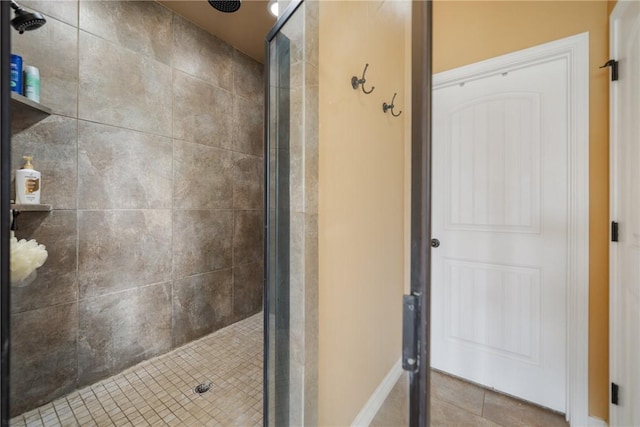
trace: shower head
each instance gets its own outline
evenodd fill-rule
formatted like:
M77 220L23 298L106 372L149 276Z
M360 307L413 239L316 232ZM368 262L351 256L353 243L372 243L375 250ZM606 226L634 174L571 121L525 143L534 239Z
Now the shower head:
M29 31L34 30L43 26L46 22L45 18L39 13L35 12L28 12L23 9L13 0L11 0L11 6L14 10L15 17L11 21L12 26L22 35L25 31Z
M240 8L241 4L241 0L208 0L209 4L214 8L219 11L226 13L231 13L235 12Z

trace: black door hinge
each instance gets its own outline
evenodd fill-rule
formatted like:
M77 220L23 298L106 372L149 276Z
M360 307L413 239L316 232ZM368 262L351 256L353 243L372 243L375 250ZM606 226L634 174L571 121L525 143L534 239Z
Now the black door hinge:
M418 371L418 336L417 336L420 317L419 310L420 309L418 296L414 295L403 295L403 333L402 356L402 366L405 371L414 372Z
M619 404L619 386L616 384L612 382L611 385L611 403L617 405Z
M617 222L613 221L611 223L611 241L614 242L618 242L619 240L618 231L619 225Z
M617 81L618 79L618 66L619 62L615 60L611 59L612 60L607 61L604 65L599 68L602 68L611 67L611 81Z

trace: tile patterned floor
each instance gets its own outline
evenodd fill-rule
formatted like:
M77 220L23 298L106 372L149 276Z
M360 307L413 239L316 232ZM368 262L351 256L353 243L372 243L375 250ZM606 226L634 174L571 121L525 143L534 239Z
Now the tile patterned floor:
M158 426L243 426L260 426L262 422L262 314L260 313L157 358L146 361L112 377L12 419L10 425L15 427L86 426L115 426L119 427ZM487 427L522 426L569 427L561 415L432 370L431 426L483 426ZM372 423L371 427L399 427L408 425L407 394L408 387L407 376L403 374ZM212 386L208 392L200 395L193 390L197 384L210 382Z
M15 427L86 426L136 426L262 426L262 361L263 343L262 326L263 314L259 313L166 354L139 364L117 375L90 386L12 419L10 425ZM201 383L211 383L210 391L202 394L195 393L194 388Z
M448 427L476 426L489 427L534 426L547 427L569 427L563 415L510 397L442 373L432 370L431 377L431 426ZM408 425L408 383L407 374L403 374L371 424L371 427L395 427Z

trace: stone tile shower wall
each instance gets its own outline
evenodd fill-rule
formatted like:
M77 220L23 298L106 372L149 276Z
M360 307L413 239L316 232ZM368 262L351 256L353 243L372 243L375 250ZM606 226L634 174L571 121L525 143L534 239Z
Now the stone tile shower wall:
M12 35L12 51L41 70L41 103L53 109L52 116L13 137L13 168L20 168L22 154L31 154L43 178L42 202L54 205L52 213L22 213L18 220L17 238L34 238L48 247L49 259L32 285L12 289L11 324L11 406L14 415L39 405L258 312L262 306L263 66L153 1L22 1L23 6L46 13L48 24L36 31Z

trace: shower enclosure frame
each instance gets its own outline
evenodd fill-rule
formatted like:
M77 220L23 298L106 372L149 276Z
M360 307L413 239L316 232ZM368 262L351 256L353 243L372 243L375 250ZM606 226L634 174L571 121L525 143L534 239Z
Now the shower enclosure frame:
M411 295L417 298L419 310L411 329L415 339L415 355L418 361L416 370L409 371L409 427L427 427L430 423L430 321L431 225L431 167L432 57L432 23L433 9L431 0L412 0L411 58L412 92L411 157L411 222L410 289ZM270 319L269 314L272 303L270 289L270 230L275 225L270 223L269 208L269 198L271 167L269 159L270 141L270 122L269 117L271 101L270 85L271 43L305 0L293 0L283 12L265 39L265 54L264 177L264 310L264 370L263 393L263 426L268 427L270 402L269 390L270 386L269 370L270 362Z
M270 396L269 366L271 362L270 353L271 344L270 333L271 325L270 312L272 304L269 279L271 271L270 266L271 253L269 236L273 226L269 219L269 193L271 182L271 167L269 159L270 146L269 141L271 129L269 116L271 101L270 88L271 78L270 74L271 53L270 44L305 0L292 0L288 6L279 16L276 22L265 38L264 103L264 224L263 240L264 246L264 258L263 313L264 317L263 328L264 337L263 366L263 426L267 427L269 420ZM285 349L285 360L277 361L288 366L289 360L288 349ZM284 387L288 389L288 380ZM288 411L288 401L287 408L279 408ZM283 387L279 383L277 387Z
M0 1L0 346L0 425L4 427L9 425L10 414L9 409L9 400L10 380L9 376L10 332L10 263L9 259L10 253L10 196L11 156L11 121L10 62L11 48L10 1Z

